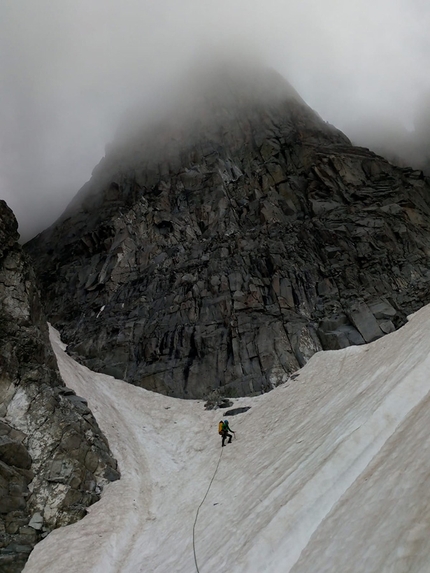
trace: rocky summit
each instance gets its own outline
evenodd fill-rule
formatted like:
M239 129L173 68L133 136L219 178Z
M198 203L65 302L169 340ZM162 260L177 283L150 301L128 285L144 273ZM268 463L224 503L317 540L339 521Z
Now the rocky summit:
M225 396L244 395L266 391L283 382L317 351L371 342L403 325L407 315L430 301L430 180L419 171L396 167L365 148L354 147L342 133L322 120L281 77L272 71L219 69L181 91L178 103L155 114L150 122L130 117L85 186L80 191L58 222L27 244L38 275L49 320L60 330L70 354L92 369L112 375L148 389L176 397L201 398L219 392Z
M98 500L104 484L119 478L116 463L111 454L106 440L85 401L64 385L59 374L55 357L49 342L47 322L41 307L35 276L26 256L18 244L17 221L4 201L0 201L0 572L5 573L17 573L21 571L34 545L52 529L75 522L85 515L86 507Z

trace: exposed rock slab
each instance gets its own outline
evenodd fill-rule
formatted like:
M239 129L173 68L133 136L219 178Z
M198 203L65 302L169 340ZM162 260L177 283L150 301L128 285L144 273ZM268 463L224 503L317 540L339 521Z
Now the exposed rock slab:
M42 286L48 316L64 336L70 353L89 367L155 391L178 397L201 398L218 389L228 397L262 392L285 380L316 352L372 341L405 323L405 316L430 301L430 184L422 173L396 167L368 150L352 146L344 135L320 119L285 83L270 74L262 78L273 98L228 80L228 97L215 88L177 116L113 145L59 222L28 244Z
M55 358L49 342L46 320L41 308L35 277L26 256L19 245L16 220L4 201L0 201L0 570L5 573L17 573L21 571L35 543L53 529L76 521L85 515L85 508L99 499L101 490L105 484L119 477L115 461L112 457L107 443L88 407L80 401L78 406L74 393L65 387L58 372Z

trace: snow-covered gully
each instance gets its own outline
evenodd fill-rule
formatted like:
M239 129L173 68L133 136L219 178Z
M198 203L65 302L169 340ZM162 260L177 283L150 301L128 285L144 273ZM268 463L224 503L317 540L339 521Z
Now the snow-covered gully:
M430 323L430 306L419 311L404 328L372 344L316 354L295 379L260 397L236 400L235 406L250 405L250 411L229 420L238 437L224 450L215 478L200 510L195 530L195 551L200 573L406 573L428 573L430 569ZM50 333L64 382L87 399L118 460L123 478L107 487L101 499L80 523L55 531L34 549L24 573L191 573L196 570L193 551L193 526L198 508L208 488L220 458L220 441L216 431L221 412L205 412L202 401L184 401L158 395L86 369L67 356L54 330Z

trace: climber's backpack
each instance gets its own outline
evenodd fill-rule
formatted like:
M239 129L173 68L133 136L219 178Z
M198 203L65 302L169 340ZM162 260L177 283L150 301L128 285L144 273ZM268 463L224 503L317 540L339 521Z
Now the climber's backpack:
M223 432L223 428L224 424L223 421L220 421L218 427L218 431L221 436Z

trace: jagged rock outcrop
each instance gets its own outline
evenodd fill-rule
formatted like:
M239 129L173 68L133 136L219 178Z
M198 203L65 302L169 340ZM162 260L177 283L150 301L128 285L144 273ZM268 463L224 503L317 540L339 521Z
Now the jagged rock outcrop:
M101 489L107 482L118 479L119 475L105 439L84 400L66 387L60 377L54 355L49 342L47 323L41 307L34 274L18 242L17 224L12 212L4 201L0 201L0 570L4 573L16 573L21 571L35 543L54 528L74 522L84 516L86 507L99 499Z
M179 397L203 397L219 389L226 397L264 391L283 381L320 349L335 349L374 340L404 324L406 315L430 301L430 184L420 171L398 168L368 150L352 146L345 136L319 118L282 79L272 72L245 74L219 74L177 110L148 128L135 129L133 136L118 138L59 222L26 245L35 263L50 320L60 329L71 353L88 366L155 391Z

